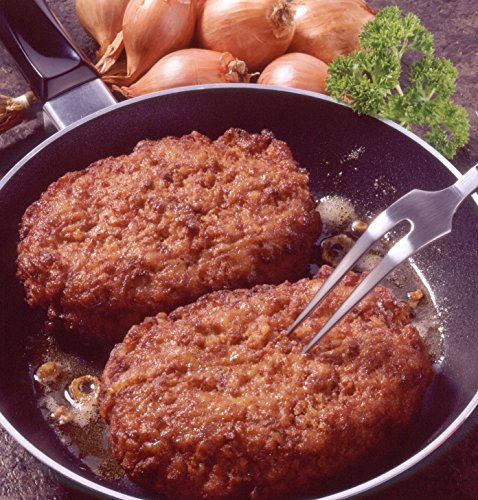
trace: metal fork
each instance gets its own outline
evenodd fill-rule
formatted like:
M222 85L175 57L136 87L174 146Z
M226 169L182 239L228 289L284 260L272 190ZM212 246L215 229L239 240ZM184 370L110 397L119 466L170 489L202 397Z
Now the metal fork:
M399 199L377 216L312 299L289 328L287 335L291 334L322 302L344 276L367 251L375 243L402 221L408 221L411 226L409 232L392 247L380 262L346 299L304 349L304 353L309 352L317 343L324 336L388 274L409 257L432 242L451 232L454 213L465 198L478 189L478 163L452 185L439 191L412 190Z

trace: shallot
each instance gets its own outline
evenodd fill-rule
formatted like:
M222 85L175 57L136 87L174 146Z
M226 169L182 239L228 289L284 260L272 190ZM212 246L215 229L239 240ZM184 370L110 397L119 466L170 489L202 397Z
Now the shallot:
M36 98L30 90L24 94L18 97L12 97L0 95L0 133L1 133L11 128L25 120L31 110L31 107Z
M191 0L130 0L125 12L123 20L123 38L127 62L127 70L125 75L105 75L104 80L110 83L127 85L133 82L144 73L157 61L162 57L172 51L187 47L193 35L195 23L195 7Z
M272 62L264 69L259 78L258 83L263 84L284 86L324 93L325 93L325 80L327 76L328 65L319 59L310 55L299 53L288 53L278 58Z
M328 64L339 55L346 55L359 48L359 35L365 23L373 19L376 13L364 0L294 0L292 5L296 27L293 39L289 48L289 52L302 52L315 56Z
M223 53L204 49L191 48L173 52L160 59L146 74L130 87L124 87L112 86L115 90L127 97L133 97L160 90L181 86L214 83L227 83L248 82L250 78L246 64L242 61L235 58L228 52Z
M250 69L255 70L262 68L277 57L285 53L291 42L294 32L294 22L292 12L288 2L284 0L207 0L204 4L198 18L198 37L201 47L222 52L227 51L244 60Z
M115 50L112 46L118 34L122 29L123 16L129 0L76 0L76 11L78 19L85 30L96 40L100 47L96 53L100 57L107 53L111 54Z

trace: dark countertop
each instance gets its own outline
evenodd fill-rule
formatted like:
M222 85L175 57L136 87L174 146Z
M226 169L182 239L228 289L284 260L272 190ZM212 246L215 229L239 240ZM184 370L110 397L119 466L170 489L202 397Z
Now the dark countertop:
M391 3L397 4L405 11L412 11L421 17L426 27L434 33L437 54L451 59L458 69L460 76L457 83L456 101L468 109L472 126L470 144L459 152L453 163L463 172L478 161L478 12L476 0L398 0L394 2L379 0L370 0L371 5L380 8ZM368 497L375 499L478 499L478 414L476 410L467 423L446 446L418 469L390 486L386 490ZM0 428L0 499L45 499L60 500L89 498L63 485L53 473L22 449L4 430ZM28 151L46 137L40 115L35 118L0 136L0 175L5 172ZM80 46L89 54L93 53L95 45L83 31L74 16L74 0L49 0L48 2ZM27 86L4 47L0 44L0 94L19 95L26 91Z

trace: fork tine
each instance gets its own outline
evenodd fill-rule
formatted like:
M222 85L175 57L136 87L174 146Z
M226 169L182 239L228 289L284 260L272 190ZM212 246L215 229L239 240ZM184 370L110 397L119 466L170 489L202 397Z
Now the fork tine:
M365 232L356 242L329 277L323 284L313 298L303 310L289 328L286 335L290 335L320 304L328 295L343 277L366 252L375 243L386 233L396 225L397 221L390 219L386 212L382 212L373 221Z
M379 282L402 262L415 253L416 250L410 239L413 229L410 233L395 244L380 262L347 298L337 311L331 317L309 343L304 350L304 354L310 351L322 337L326 335L341 319L371 291Z

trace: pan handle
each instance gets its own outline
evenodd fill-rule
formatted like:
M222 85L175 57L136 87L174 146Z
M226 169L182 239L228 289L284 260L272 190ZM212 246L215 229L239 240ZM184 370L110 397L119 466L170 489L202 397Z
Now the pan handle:
M51 12L43 0L0 0L0 38L16 60L35 94L44 103L71 89L97 78L97 73L78 47L66 34L59 21Z

